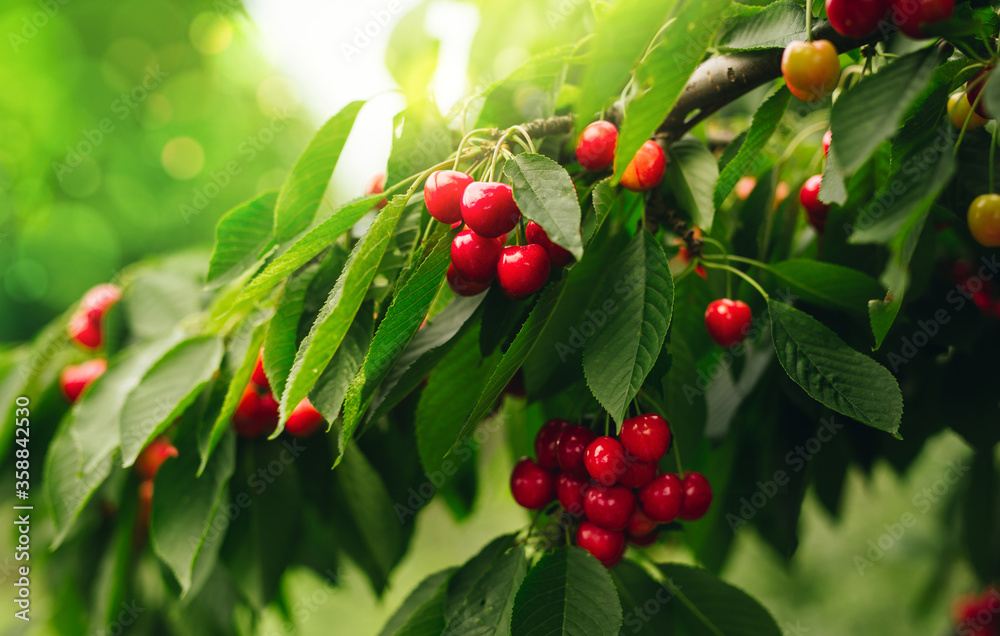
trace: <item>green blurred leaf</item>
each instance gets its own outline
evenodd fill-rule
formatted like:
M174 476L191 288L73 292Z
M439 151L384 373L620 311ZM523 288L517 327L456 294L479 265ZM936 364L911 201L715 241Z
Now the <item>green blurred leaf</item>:
M410 98L422 96L427 89L438 63L440 41L428 33L424 27L429 3L423 3L399 19L391 34L387 48L385 62L388 69L405 94Z
M465 600L448 622L442 634L452 636L505 636L510 633L510 626L515 596L527 573L528 564L523 546L517 546L499 556L466 593ZM449 594L453 590L449 586Z
M754 176L761 160L761 155L768 141L772 137L783 117L792 94L784 87L779 87L758 109L754 115L746 136L737 153L723 168L715 185L713 200L714 207L720 207L742 176L750 174Z
M624 615L621 633L643 636L660 636L674 633L670 611L661 611L663 605L672 601L673 593L668 586L653 579L645 569L632 561L624 560L611 571L622 607ZM651 613L646 605L651 601L656 602L657 611Z
M506 534L493 539L473 557L454 572L447 584L447 598L445 612L446 619L450 621L455 618L458 612L465 604L467 598L474 585L482 579L484 575L502 554L514 545L515 534Z
M394 130L401 131L393 139L392 149L388 161L387 170L386 187L392 187L407 177L425 170L446 160L453 150L452 136L446 121L442 116L434 102L429 99L424 99L410 105L394 119Z
M523 215L541 225L553 242L569 251L578 259L582 258L583 249L581 238L581 211L572 180L564 168L554 161L543 155L524 153L507 162L504 171L513 186L515 200Z
M828 151L828 155L824 164L824 168L819 195L819 200L825 203L843 205L847 202L848 196L848 192L843 174L840 169L835 149L831 146Z
M775 620L761 604L743 591L717 578L706 570L680 564L672 563L658 566L669 586L681 599L667 598L675 616L677 633L712 636L781 636L782 632Z
M446 597L446 586L449 578L454 572L456 568L450 568L428 576L415 588L389 620L378 636L439 636L445 627L444 618L444 609Z
M721 28L717 42L718 48L723 51L736 50L754 50L772 48L784 48L790 41L807 39L805 11L800 4L791 0L781 0L770 4L763 10L753 15L730 18Z
M361 366L372 340L374 320L370 312L366 312L363 305L333 357L309 395L310 401L328 422L333 422L339 417L349 385Z
M705 232L710 232L714 220L715 208L713 197L714 188L719 176L717 160L699 139L687 137L670 145L668 153L668 162L665 179L682 208L688 211L693 222Z
M211 286L216 287L231 281L248 270L263 256L262 252L272 237L275 204L277 200L277 192L272 190L227 212L219 221L216 230L215 241L205 282Z
M566 59L573 50L573 46L564 46L546 52L531 58L505 78L492 84L483 91L481 107L476 115L474 128L496 127L502 129L536 119L554 116L559 94L563 84L567 63Z
M263 345L264 369L273 395L279 400L282 394L296 355L297 343L297 329L303 314L307 293L312 282L322 267L322 262L311 262L294 273L286 282L273 317L269 323Z
M124 288L122 302L126 314L129 333L139 340L163 337L175 329L180 322L201 309L202 288L196 279L181 272L157 269L140 271Z

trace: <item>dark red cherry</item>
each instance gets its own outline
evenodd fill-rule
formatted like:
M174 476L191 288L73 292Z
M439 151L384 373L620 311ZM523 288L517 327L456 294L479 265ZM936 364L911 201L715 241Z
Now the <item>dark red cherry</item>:
M644 486L650 482L657 474L658 467L655 462L645 462L632 458L628 458L626 467L619 478L619 483L630 488L638 489Z
M535 244L543 247L548 255L552 267L562 267L572 262L574 259L573 255L567 250L551 241L544 229L539 225L533 221L529 221L526 226L525 233L528 244Z
M560 469L580 479L589 479L589 475L584 464L584 454L587 447L597 436L594 432L582 426L574 425L564 430L557 443L557 459Z
M308 437L320 429L325 422L322 415L315 408L306 397L295 407L285 423L285 430L291 435L297 437Z
M484 237L496 238L513 230L522 216L514 200L511 186L502 183L492 182L472 182L464 191L461 202L461 215L469 229Z
M431 174L425 183L424 190L424 200L427 208L432 217L441 222L453 224L462 220L461 201L466 188L474 181L472 177L464 173L451 170L440 170Z
M524 298L534 293L543 287L549 276L551 269L548 255L544 249L538 245L531 244L520 246L514 245L503 248L496 270L497 278L502 290L509 296L516 299Z
M638 460L648 462L658 462L666 453L671 443L671 434L669 426L665 419L658 414L648 413L624 420L619 436L623 446L626 451Z
M626 528L636 507L636 497L632 490L624 486L617 485L609 487L594 486L587 490L584 500L584 511L588 519L602 528L613 530L622 530Z
M656 476L649 484L639 490L639 501L643 511L651 520L661 523L668 523L676 519L681 509L683 501L683 486L681 481L675 474L664 474Z
M491 282L481 283L473 283L466 280L459 274L452 263L448 267L446 278L449 286L454 293L460 296L475 296L487 290L490 286Z
M566 511L575 516L580 516L584 514L584 502L586 494L592 486L589 479L582 479L571 475L565 472L560 472L556 478L556 494L559 501L562 506Z
M537 433L534 444L536 461L544 468L552 470L558 469L558 461L556 453L556 446L561 433L572 424L565 420L556 418L546 422Z
M576 544L590 553L596 558L607 568L612 568L621 560L625 550L625 537L623 531L607 530L589 521L583 521L578 528L576 536Z
M497 266L503 248L497 239L483 237L470 230L466 229L458 233L453 240L450 251L452 264L463 279L475 283L489 283L497 273Z
M593 172L601 171L607 168L612 164L619 130L609 121L597 121L588 125L582 132L577 142L575 153L578 161L585 170Z
M744 339L752 321L751 310L743 301L723 298L712 302L706 310L705 317L706 327L711 338L719 345L725 347L731 347L739 343Z
M647 535L655 530L659 524L648 517L643 511L640 506L637 505L626 527L626 533L630 536L640 536Z
M702 474L695 472L687 472L682 481L684 493L682 506L678 516L684 521L694 521L703 517L711 505L713 494L709 482Z
M522 458L515 466L511 476L510 486L513 497L518 504L527 509L541 509L555 499L555 490L554 479L551 473L540 466L529 458Z
M626 457L624 449L619 441L609 436L601 436L593 440L586 448L584 458L586 468L590 476L599 483L605 486L611 486L617 482L626 469Z

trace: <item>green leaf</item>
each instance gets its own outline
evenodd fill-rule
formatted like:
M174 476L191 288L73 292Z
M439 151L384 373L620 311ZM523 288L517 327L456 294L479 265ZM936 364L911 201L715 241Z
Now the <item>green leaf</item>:
M393 78L408 97L418 97L424 94L437 67L440 41L428 33L425 28L428 4L422 4L399 19L391 34L386 51L385 63Z
M392 150L388 159L386 187L392 187L411 175L421 172L446 160L453 149L452 138L446 122L433 102L428 99L423 99L411 105L396 117L394 129L401 131L393 139Z
M350 384L363 362L372 339L374 318L366 312L363 305L334 356L309 394L310 401L328 422L334 422L339 416Z
M581 238L581 211L572 180L564 168L554 161L543 155L524 153L507 162L504 171L513 186L515 200L523 215L541 225L553 242L569 251L578 259L582 258L583 248Z
M272 394L280 399L294 361L297 348L297 329L303 314L307 293L312 282L320 270L322 263L312 262L299 270L288 279L267 330L263 346L264 369L270 385Z
M451 636L505 636L510 633L511 618L516 594L527 573L528 566L524 546L517 546L497 558L476 582L468 592L464 602L450 619L443 634Z
M742 176L754 173L761 160L761 154L780 123L790 101L791 95L787 88L782 86L777 89L757 110L737 154L723 168L715 185L713 203L716 208L720 207Z
M560 548L544 556L528 573L516 594L511 625L511 636L547 636L557 634L568 636L617 636L622 625L622 609L609 573L596 559L583 549L573 546Z
M139 340L144 340L164 337L175 329L182 321L201 309L202 286L195 278L184 273L157 269L141 271L128 283L123 291L122 304L125 310L130 335Z
M829 204L835 204L844 205L848 199L848 192L844 177L839 166L836 151L832 146L828 150L828 155L824 164L824 168L819 195L820 201Z
M790 259L765 266L766 271L774 275L778 282L789 287L790 291L810 303L851 312L867 312L868 301L883 296L882 287L868 275L848 267L807 259Z
M792 40L806 40L806 15L802 6L791 0L781 0L770 4L762 11L750 16L743 16L729 19L722 27L717 42L717 47L722 51L737 50L754 50L772 48L783 48Z
M680 564L672 563L658 566L670 588L679 598L675 599L668 597L669 607L675 612L677 633L697 635L754 636L781 636L782 632L775 620L761 604L741 590L717 578L706 570Z
M810 316L788 305L770 300L768 306L771 319L772 337L779 362L791 379L816 400L831 409L863 423L898 436L898 429L902 414L902 396L896 380L889 371L870 358L850 348L831 330Z
M445 626L444 621L444 609L446 597L446 589L448 580L455 570L453 567L427 576L407 598L381 631L379 636L415 636L419 635L436 636L440 635Z
M619 200L617 190L611 184L611 176L598 182L592 192L594 215L588 215L583 224L584 245L589 246L612 210L615 202Z
M221 338L214 336L202 336L181 342L160 359L142 376L142 380L128 396L122 408L119 424L123 467L130 467L144 446L174 421L195 398L219 367L223 352L223 344Z
M366 233L351 252L345 267L311 329L300 345L296 355L280 405L281 413L281 423L272 436L277 436L283 429L283 424L293 409L307 396L341 344L359 308L378 269L406 203L406 196L396 196L381 212Z
M674 603L674 594L668 585L654 580L644 568L632 561L624 560L612 570L611 574L616 586L624 615L621 633L642 636L661 636L665 634L673 634L673 623L669 604ZM656 602L657 612L648 611L646 606L650 601Z
M890 257L881 279L888 289L884 298L870 300L868 304L869 315L875 342L875 351L880 347L899 313L909 281L909 266L921 237L925 232L926 221L930 211L929 207L911 217L890 245Z
M831 110L832 149L844 173L852 173L865 162L882 142L896 134L908 110L930 81L938 61L938 47L928 47L905 56L892 62L874 74L865 77L837 100ZM891 100L884 100L886 95L893 95Z
M492 84L483 92L482 105L478 114L470 120L477 122L469 128L493 127L502 129L538 118L545 118L553 116L566 71L566 60L575 47L569 45L553 49L529 59L504 79ZM531 99L525 99L530 93Z
M981 91L982 94L981 101L987 112L991 114L1000 113L1000 74L990 72Z
M334 116L318 131L296 163L281 189L277 201L274 214L274 233L277 241L285 241L306 229L315 217L354 122L364 102L356 101L350 103Z
M576 135L580 133L587 124L618 97L651 42L675 5L674 0L621 0L598 18L589 47L587 62L580 85L580 97L577 104Z
M210 531L218 509L228 498L226 486L235 468L235 436L230 432L199 478L195 476L201 464L194 439L188 447L182 446L177 458L166 461L157 476L150 523L150 535L153 548L158 557L170 568L180 585L182 598L190 588L196 559Z
M219 221L216 228L215 241L205 282L215 288L234 279L249 269L263 256L262 252L272 237L275 204L277 199L277 191L270 191L227 212Z
M347 203L336 211L331 216L290 245L286 251L269 263L265 269L249 282L234 302L234 308L238 308L257 299L267 293L282 279L320 253L339 237L346 232L374 207L381 197L377 194Z
M450 578L447 585L447 597L445 613L446 619L450 621L455 617L458 611L465 603L472 588L484 575L500 556L514 545L515 534L506 534L493 539L472 558L460 567Z
M596 398L617 422L622 422L629 404L650 372L663 345L671 320L674 296L673 283L666 257L656 239L646 231L641 231L632 239L612 266L601 292L596 295L596 301L608 316L607 320L583 346L583 367L588 385Z
M722 21L722 17L731 4L731 0L702 0L698 2L681 2L662 35L662 40L644 57L636 71L636 94L626 102L615 154L613 183L617 184L626 167L643 144L651 138L668 115L682 93L688 80L702 60Z
M693 222L705 232L710 232L714 218L715 208L713 197L715 184L719 176L718 165L713 155L699 139L687 137L672 144L669 148L666 181L682 208L688 211Z

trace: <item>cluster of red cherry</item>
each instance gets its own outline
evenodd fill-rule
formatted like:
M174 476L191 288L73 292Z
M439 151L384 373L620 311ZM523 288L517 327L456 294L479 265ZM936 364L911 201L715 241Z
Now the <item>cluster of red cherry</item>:
M817 174L808 178L800 189L799 199L805 211L809 224L820 234L824 233L830 206L819 199L819 193L822 182L822 174ZM824 158L828 157L832 136L831 130L827 130L823 137L822 143Z
M263 366L263 349L258 356L254 370L231 419L234 428L239 437L254 438L272 433L277 426L279 418L279 404L272 394L271 388ZM285 424L285 431L296 437L308 437L320 429L324 422L323 418L307 398L303 398L289 416Z
M103 320L109 309L121 299L121 289L114 284L101 284L92 288L85 293L67 325L67 332L71 341L87 351L92 351L101 347L104 341ZM60 372L59 383L61 391L68 402L75 403L86 388L107 370L107 361L102 357L96 357L77 365L68 365Z
M965 295L970 298L984 316L993 317L1000 319L1000 295L993 280L986 280L977 274L972 263L963 259L954 262L951 267L950 274L952 282L960 288Z
M988 587L979 596L970 595L956 599L952 609L952 616L955 627L954 633L969 636L1000 636L1000 589L993 587Z
M610 436L598 436L588 428L560 419L549 420L539 431L534 444L536 459L522 458L513 469L510 485L514 500L525 509L541 510L556 500L577 524L575 544L589 552L610 569L623 557L627 541L638 546L648 546L658 539L658 526L675 520L694 521L704 516L712 501L712 491L706 478L696 471L683 474L660 473L658 463L671 446L671 432L666 421L657 414L643 414L624 421L618 439Z

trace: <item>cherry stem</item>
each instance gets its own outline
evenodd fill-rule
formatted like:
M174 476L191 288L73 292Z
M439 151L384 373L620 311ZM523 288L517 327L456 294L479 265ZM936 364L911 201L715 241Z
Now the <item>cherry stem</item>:
M459 162L462 157L462 151L465 144L473 138L477 133L490 133L495 135L496 133L495 129L485 128L475 129L464 136L457 147L453 170L458 170Z
M702 240L718 248L722 252L722 256L725 260L725 264L729 265L730 256L724 245L719 241L710 237L703 237ZM732 298L732 274L727 272L726 283L726 294L727 298ZM703 255L703 257L707 257L710 255ZM711 256L718 257L716 254Z
M813 4L812 0L806 0L806 24L807 42L812 42L812 4Z
M526 142L527 146L514 136L513 138L524 147L529 152L533 154L537 154L532 140L530 135L525 128L519 125L515 125L510 129L517 131L523 138L524 142Z
M609 432L610 413L606 411L605 414L604 428L604 432L605 436L608 436Z
M765 300L769 300L769 296L760 285L757 281L744 272L732 266L718 263L708 260L702 258L702 264L707 267L717 269L726 270L741 277L750 284L763 296Z

